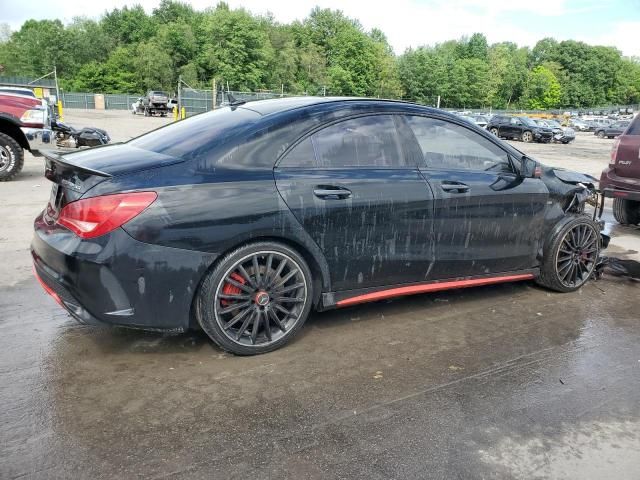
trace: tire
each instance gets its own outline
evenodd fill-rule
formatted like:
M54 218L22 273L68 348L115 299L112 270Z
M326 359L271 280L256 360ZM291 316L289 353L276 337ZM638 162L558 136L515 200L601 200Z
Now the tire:
M521 138L522 136L521 140L526 143L531 143L533 140L533 133L530 131L526 131L522 133Z
M545 244L539 277L535 281L546 288L560 292L570 292L578 290L591 278L596 265L600 250L600 226L585 215L576 215L553 232Z
M490 133L496 136L497 138L498 136L498 132L499 134L497 127L496 129L495 127L490 129Z
M616 221L623 225L636 225L640 223L640 201L635 201L618 198L614 198L613 203L613 214Z
M598 131L600 132L596 132L598 133L596 134L598 138L603 139L605 138L605 133L602 131Z
M0 181L8 181L12 179L22 170L24 163L24 153L23 149L17 141L8 135L0 133Z
M242 246L223 257L215 267L206 274L196 297L196 318L202 328L217 345L228 352L239 355L253 355L273 351L288 343L302 328L311 310L313 297L313 281L310 269L302 256L288 246L274 242L260 242Z

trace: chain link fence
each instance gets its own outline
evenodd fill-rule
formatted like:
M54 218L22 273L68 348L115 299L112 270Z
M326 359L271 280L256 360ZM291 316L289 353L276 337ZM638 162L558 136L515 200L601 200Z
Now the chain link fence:
M230 93L235 99L248 102L252 101L294 96L287 93L266 91L256 92L250 92L234 91L226 92L218 91L214 93L212 90L202 90L187 88L183 88L180 93L182 104L185 108L187 115L192 115L203 112L226 105L228 101L227 93ZM214 96L215 98L215 108L214 105Z

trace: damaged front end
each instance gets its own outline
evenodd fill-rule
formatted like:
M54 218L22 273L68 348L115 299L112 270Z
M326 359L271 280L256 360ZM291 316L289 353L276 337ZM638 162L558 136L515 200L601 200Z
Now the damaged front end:
M605 197L596 187L597 180L591 176L577 172L556 168L540 166L541 177L549 191L550 203L561 209L564 215L577 214L590 215L593 221L600 225L601 249L606 249L611 237L601 232L604 228L604 223L601 219L603 213ZM593 209L592 213L587 213L587 205Z

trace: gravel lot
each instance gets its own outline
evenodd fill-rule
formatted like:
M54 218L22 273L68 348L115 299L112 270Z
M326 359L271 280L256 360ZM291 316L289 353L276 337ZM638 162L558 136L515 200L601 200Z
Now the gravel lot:
M554 294L526 282L412 297L312 315L303 332L289 347L254 359L234 357L221 352L200 332L174 336L76 325L43 291L32 276L29 249L33 219L49 199L49 182L43 178L42 160L28 156L23 173L14 182L0 183L4 220L0 225L0 437L0 478L363 478L598 478L637 479L640 468L640 339L638 284L609 277L568 295ZM607 163L612 142L581 133L571 145L513 144L546 164L578 170L597 176ZM115 141L122 141L171 121L115 111L66 111L64 120L75 126L95 126L106 129ZM640 229L613 225L609 206L604 217L613 237L610 253L640 260Z

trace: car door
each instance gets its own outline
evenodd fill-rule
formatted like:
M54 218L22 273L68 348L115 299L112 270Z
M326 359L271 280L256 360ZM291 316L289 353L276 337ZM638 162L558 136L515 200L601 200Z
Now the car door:
M498 136L501 137L511 137L512 135L512 128L509 117L501 117L499 120L498 130L499 134Z
M329 265L333 291L347 290L425 280L433 261L433 195L415 163L408 164L402 152L393 115L368 115L343 120L325 127L301 140L280 161L274 171L277 188L289 209L323 252Z
M497 142L463 125L444 119L420 116L404 116L404 120L419 145L423 161L420 170L430 185L435 199L434 223L435 247L435 263L433 267L433 278L443 278L500 273L532 268L537 265L537 253L541 245L545 210L549 192L541 179L524 178L517 173L517 168L510 156Z

